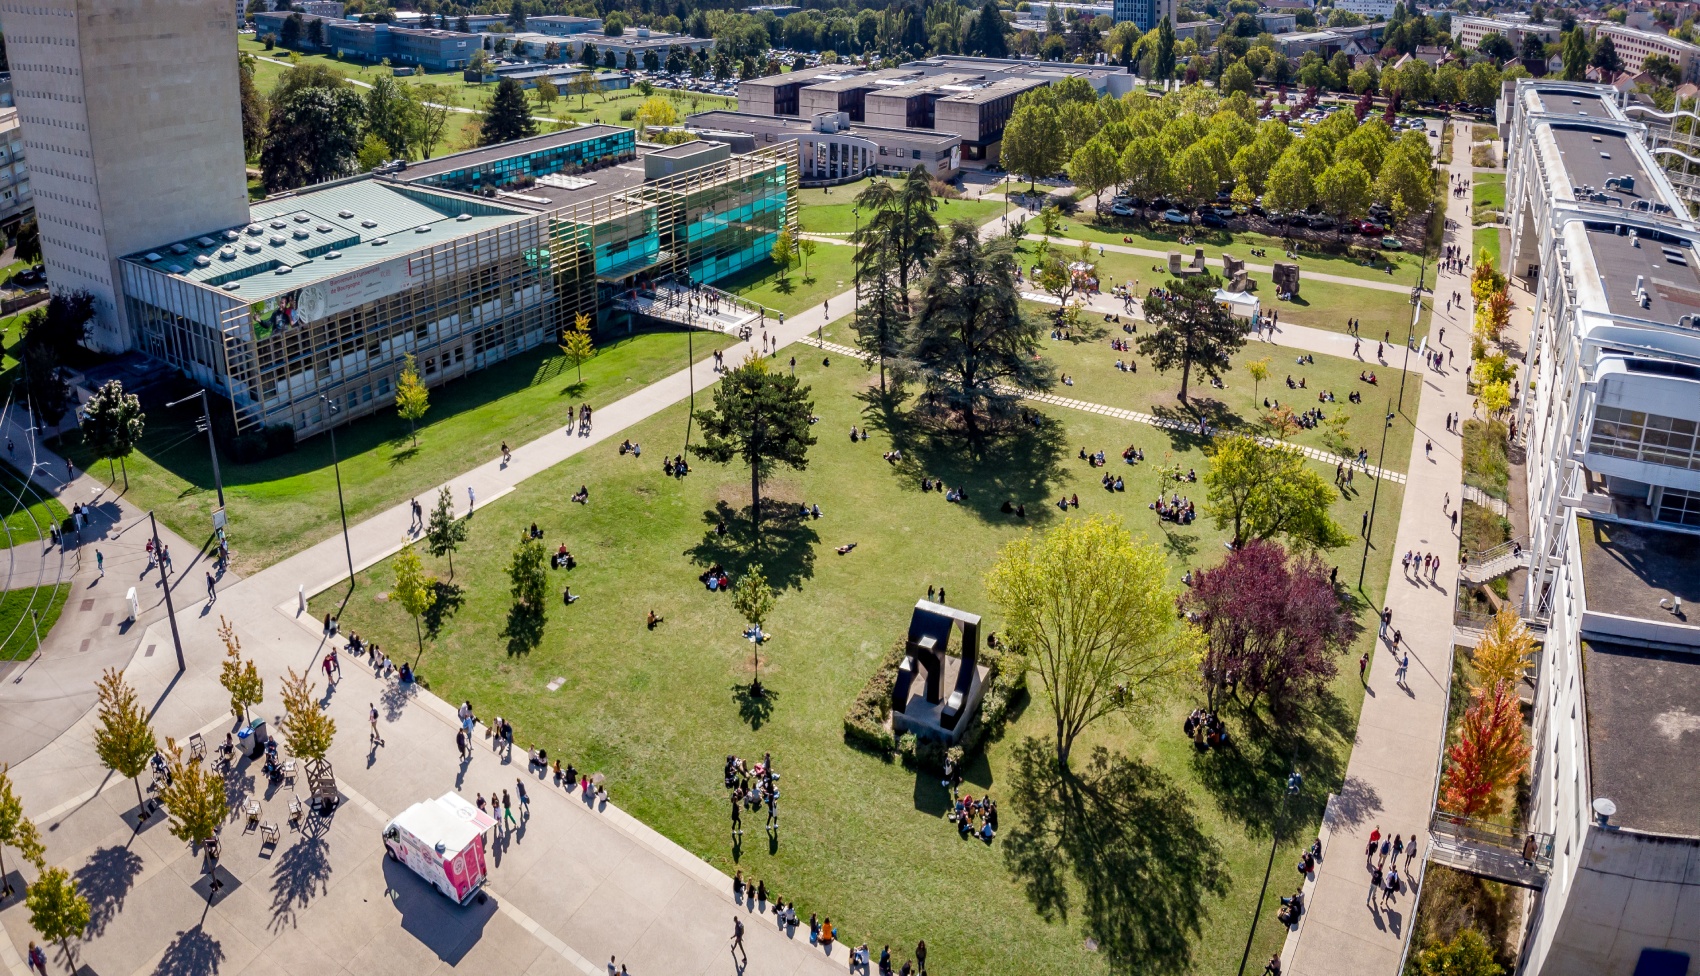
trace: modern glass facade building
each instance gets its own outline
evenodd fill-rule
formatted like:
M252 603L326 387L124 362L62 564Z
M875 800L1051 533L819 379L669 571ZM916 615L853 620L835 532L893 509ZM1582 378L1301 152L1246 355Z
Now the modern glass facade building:
M141 348L228 399L239 432L288 423L303 437L327 427L326 396L353 417L389 407L407 355L414 355L424 381L433 386L555 340L582 312L601 330L631 328L630 313L614 306L622 295L668 276L712 284L764 263L780 230L795 223L797 164L792 144L738 156L720 146L700 143L640 153L628 130L585 126L578 141L551 134L501 147L450 156L381 177L364 176L253 204L250 223L127 257L121 263L126 307L138 330Z

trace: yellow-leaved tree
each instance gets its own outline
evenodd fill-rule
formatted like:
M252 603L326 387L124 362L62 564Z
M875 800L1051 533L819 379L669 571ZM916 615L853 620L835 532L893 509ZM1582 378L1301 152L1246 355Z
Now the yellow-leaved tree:
M1535 641L1517 611L1508 605L1503 605L1489 622L1483 636L1477 643L1473 658L1477 676L1477 693L1483 693L1501 683L1513 688L1521 679L1528 659L1534 652Z
M398 378L395 401L399 416L409 421L413 444L417 446L416 424L418 420L423 418L429 409L429 395L418 371L416 359L412 354L408 354L405 359L403 370Z

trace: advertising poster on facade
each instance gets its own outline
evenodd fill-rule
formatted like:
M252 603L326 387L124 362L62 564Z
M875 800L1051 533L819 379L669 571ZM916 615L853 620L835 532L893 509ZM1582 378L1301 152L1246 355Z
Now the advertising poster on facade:
M309 326L333 315L391 295L412 284L415 272L407 258L398 258L252 303L249 307L254 339L259 342L297 327Z

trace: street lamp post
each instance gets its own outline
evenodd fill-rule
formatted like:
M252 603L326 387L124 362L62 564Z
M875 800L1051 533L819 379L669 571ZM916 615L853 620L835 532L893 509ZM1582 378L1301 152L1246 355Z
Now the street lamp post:
M322 393L319 397L326 405L332 419L329 429L333 459L333 469L335 473L341 519L351 587L353 583L354 570L343 491L340 479L340 468L335 436L335 415L338 411L337 403Z
M853 271L855 294L855 304L857 309L859 309L860 303L860 265L859 262L855 264ZM853 216L855 223L855 233L853 236L853 241L859 241L859 207L853 207Z
M1384 472L1384 458L1387 433L1391 426L1395 415L1392 403L1390 399L1385 416L1383 433L1377 459L1378 475L1373 479L1372 504L1365 521L1363 534L1364 538L1364 546L1360 569L1358 588L1362 590L1367 564L1367 556L1373 531L1379 491L1379 483Z
M149 513L151 535L153 540L154 552L159 563L161 578L173 642L180 674L187 669L178 628L176 623L170 575L163 546L159 538L154 514L151 509Z
M225 500L222 489L222 481L210 419L210 412L206 390L204 388L192 395L167 404L167 407L173 407L197 398L201 401L203 415L201 426L207 435L218 505L221 509L225 507Z
M1302 782L1302 777L1295 768L1288 776L1285 789L1282 795L1280 810L1272 827L1272 842L1265 875L1239 970L1240 976L1244 975L1260 917L1262 905L1267 889L1279 840L1279 829L1283 820L1288 800L1299 793Z

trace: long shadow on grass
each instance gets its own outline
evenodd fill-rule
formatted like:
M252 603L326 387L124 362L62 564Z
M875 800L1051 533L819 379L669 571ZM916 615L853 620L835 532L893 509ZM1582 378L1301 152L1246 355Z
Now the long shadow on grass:
M1056 484L1066 478L1064 424L1037 413L1038 424L1022 422L984 437L976 453L960 429L943 425L912 410L902 411L899 397L872 389L860 395L865 404L864 415L870 427L885 431L902 458L889 466L908 488L918 489L924 477L967 492L961 506L984 521L1007 522L1011 517L1000 510L1005 501L1028 506L1030 522L1048 518Z
M748 505L737 511L724 501L717 502L715 508L704 512L704 523L709 527L702 539L683 553L705 570L720 564L734 580L753 566L760 566L770 585L777 590L798 589L813 576L816 550L821 540L810 519L801 516L791 503L765 498L761 532L757 533L751 521ZM723 535L716 528L722 525L727 529Z
M1154 768L1132 758L1095 749L1084 771L1059 770L1050 744L1029 738L1016 748L1013 792L1014 824L1005 836L1005 862L1041 916L1048 920L1066 919L1072 907L1070 875L1079 887L1084 928L1116 971L1168 974L1186 972L1191 964L1191 945L1201 932L1207 896L1222 897L1229 888L1222 852L1193 814L1194 801Z
M438 580L434 587L436 595L434 602L422 616L425 634L434 639L439 636L442 626L463 606L465 598L463 589L455 583Z
M1229 713L1225 719L1231 723L1230 748L1194 752L1193 764L1202 784L1211 792L1223 813L1240 823L1249 836L1267 837L1280 811L1288 773L1296 769L1304 775L1302 793L1287 801L1286 815L1290 824L1319 821L1329 790L1343 778L1352 719L1341 700L1327 690L1294 707L1285 721L1273 722L1264 711L1249 717L1246 712Z

